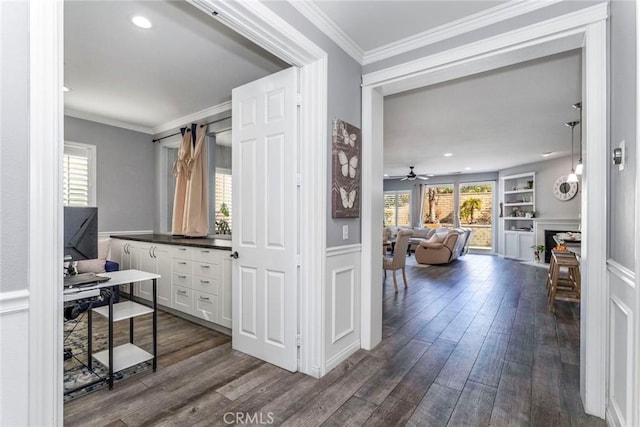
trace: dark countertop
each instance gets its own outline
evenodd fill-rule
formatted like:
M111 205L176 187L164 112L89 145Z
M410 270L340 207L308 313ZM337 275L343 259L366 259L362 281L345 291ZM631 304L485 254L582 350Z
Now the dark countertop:
M109 237L119 239L137 241L161 244L198 247L226 250L231 250L232 244L231 240L206 238L180 238L162 234L137 234L133 235L112 235Z

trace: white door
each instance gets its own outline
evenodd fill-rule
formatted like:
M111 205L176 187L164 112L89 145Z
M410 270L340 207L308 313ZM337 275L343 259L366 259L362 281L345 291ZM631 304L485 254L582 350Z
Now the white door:
M233 224L232 237L233 249L238 255L232 270L232 326L233 348L291 371L297 371L296 333L297 329L297 179L297 108L296 104L297 68L291 68L232 90L232 115L233 127L232 146Z

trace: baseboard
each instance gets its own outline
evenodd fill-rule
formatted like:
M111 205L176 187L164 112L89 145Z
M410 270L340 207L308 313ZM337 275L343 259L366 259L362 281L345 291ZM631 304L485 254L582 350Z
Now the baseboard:
M361 348L361 344L360 340L356 340L344 349L329 359L327 361L325 366L323 375L327 375L326 374Z

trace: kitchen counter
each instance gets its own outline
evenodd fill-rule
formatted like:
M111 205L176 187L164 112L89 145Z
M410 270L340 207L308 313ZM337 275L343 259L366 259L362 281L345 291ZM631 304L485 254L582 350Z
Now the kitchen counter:
M231 240L206 238L193 238L175 237L170 235L158 234L136 234L132 235L111 235L110 238L144 242L160 244L186 246L208 248L224 250L231 250L232 244Z

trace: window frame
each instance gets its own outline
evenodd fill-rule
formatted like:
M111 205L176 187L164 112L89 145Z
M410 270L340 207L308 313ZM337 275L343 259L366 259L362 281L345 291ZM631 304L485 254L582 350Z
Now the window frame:
M87 207L97 207L97 145L64 140L62 172L63 180L64 178L64 158L67 154L64 153L67 147L85 150L88 152L88 194ZM65 202L63 194L63 205L66 206ZM64 184L62 184L62 190L64 193Z

